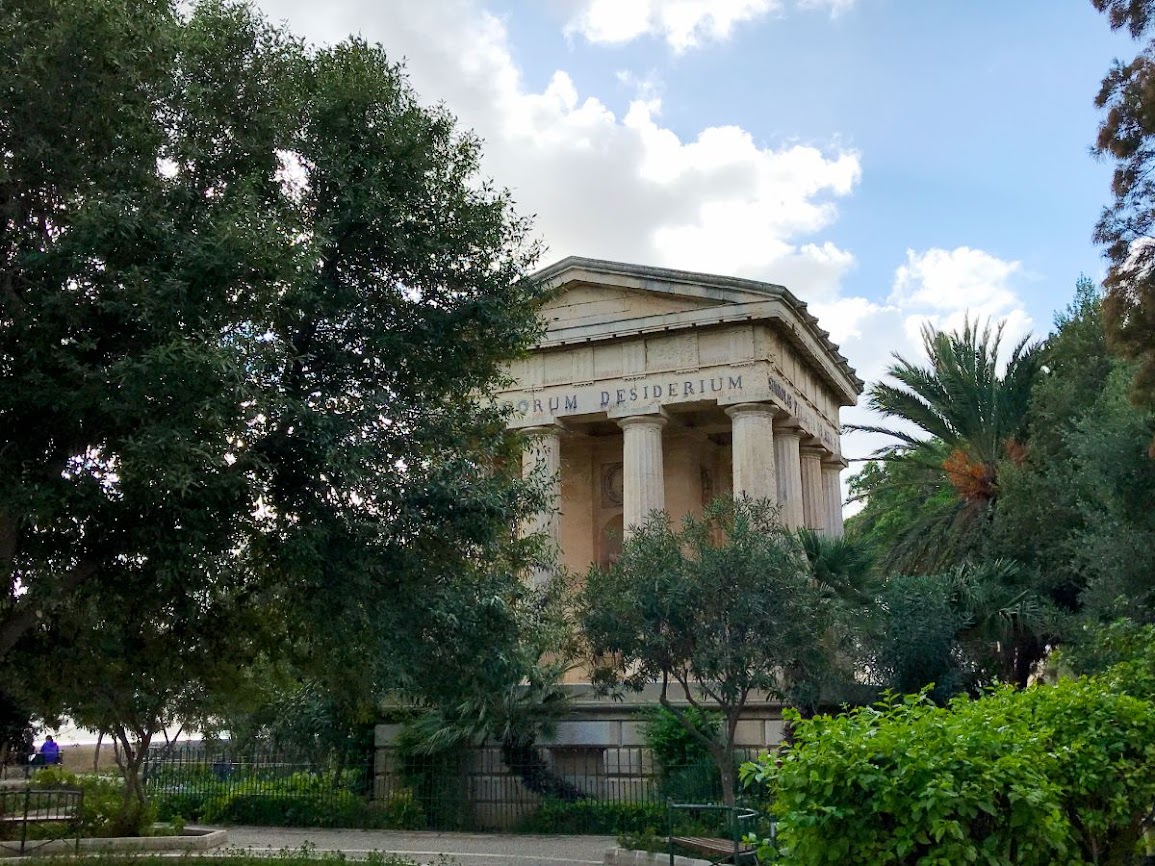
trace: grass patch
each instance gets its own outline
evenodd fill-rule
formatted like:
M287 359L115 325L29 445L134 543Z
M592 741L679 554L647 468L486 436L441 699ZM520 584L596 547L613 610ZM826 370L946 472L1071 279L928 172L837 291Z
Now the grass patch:
M398 855L376 852L354 858L339 852L319 852L313 846L308 845L295 849L286 849L272 855L255 855L243 853L223 853L186 855L179 859L189 862L195 860L196 866L291 866L335 866L346 863L368 864L368 866L419 866L418 861ZM66 862L86 866L173 866L174 857L168 856L127 853L123 854L107 853L92 856L68 857ZM433 862L434 866L456 866L457 861L440 854ZM63 858L40 858L41 862L61 862Z

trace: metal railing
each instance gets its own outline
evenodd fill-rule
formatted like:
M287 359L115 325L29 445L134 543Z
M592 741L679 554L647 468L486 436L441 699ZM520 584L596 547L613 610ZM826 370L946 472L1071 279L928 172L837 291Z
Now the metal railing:
M659 766L648 747L564 747L525 748L514 752L496 747L467 748L418 757L395 749L378 749L373 766L339 766L270 750L236 752L200 747L150 753L144 769L145 790L162 817L214 823L297 823L316 826L358 826L409 829L665 835L667 799L688 802L722 802L718 769L707 758L682 766ZM717 832L698 816L684 828L697 836ZM737 754L736 762L753 757L753 752Z
M343 815L352 822L367 804L372 786L372 764L366 759L353 764L325 759L310 759L297 753L270 749L234 750L197 746L150 750L141 772L146 793L162 816L223 823L282 823L295 815L305 823L318 823L317 819L340 823Z
M79 841L83 816L83 791L78 789L60 788L40 789L25 788L0 791L0 852L17 853L22 856L54 841L75 838L74 852L79 854Z
M415 757L388 750L379 753L374 786L375 801L383 808L406 812L410 828L450 830L494 830L551 833L642 834L662 835L667 822L666 800L722 801L719 772L708 758L681 766L660 766L646 747L539 747L512 756L496 747L469 749L441 756ZM736 755L737 762L753 757L753 752ZM710 828L691 827L696 833Z

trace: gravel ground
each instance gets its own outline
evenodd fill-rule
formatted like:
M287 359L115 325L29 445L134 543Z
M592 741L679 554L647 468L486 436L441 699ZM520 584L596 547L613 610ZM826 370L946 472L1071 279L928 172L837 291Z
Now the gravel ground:
M228 827L227 847L247 849L261 853L300 848L304 845L314 846L318 851L341 851L354 858L375 851L398 854L423 863L431 863L441 854L464 866L590 866L603 863L606 852L616 846L616 839L606 836L546 836L350 830L241 827Z

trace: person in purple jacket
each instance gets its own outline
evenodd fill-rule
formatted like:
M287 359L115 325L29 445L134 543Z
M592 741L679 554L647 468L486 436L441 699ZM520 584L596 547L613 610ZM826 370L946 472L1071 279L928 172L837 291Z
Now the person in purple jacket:
M46 765L53 765L61 763L60 747L49 734L40 749L39 754L42 763Z

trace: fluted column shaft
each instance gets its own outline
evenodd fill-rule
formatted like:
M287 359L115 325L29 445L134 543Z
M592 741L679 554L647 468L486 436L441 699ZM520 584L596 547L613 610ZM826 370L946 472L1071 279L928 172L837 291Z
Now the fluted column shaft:
M735 497L747 496L753 499L767 499L773 502L778 500L775 466L773 421L775 410L771 405L763 403L744 403L727 408L726 412L732 420L732 443L733 493Z
M840 463L823 462L822 467L822 477L827 518L826 523L826 531L831 537L838 538L844 534L842 511L842 492L840 478L842 467Z
M801 528L804 524L804 515L801 459L800 454L801 432L796 428L782 428L775 431L775 455L777 467L777 487L781 521L786 527L793 530Z
M617 420L623 431L623 525L625 534L629 535L633 529L642 526L653 512L665 510L664 472L662 440L662 429L666 423L666 418L661 414L628 416Z
M804 524L807 528L821 532L827 532L827 519L822 474L822 465L823 449L814 447L803 447L800 452L801 460L802 494Z
M525 536L540 533L544 534L555 552L560 546L560 484L561 454L560 431L555 426L529 427L524 432L526 438L522 458L523 477L539 479L545 486L545 507L523 523L522 531ZM533 583L540 584L548 578L548 571L544 568L536 568L531 577Z

